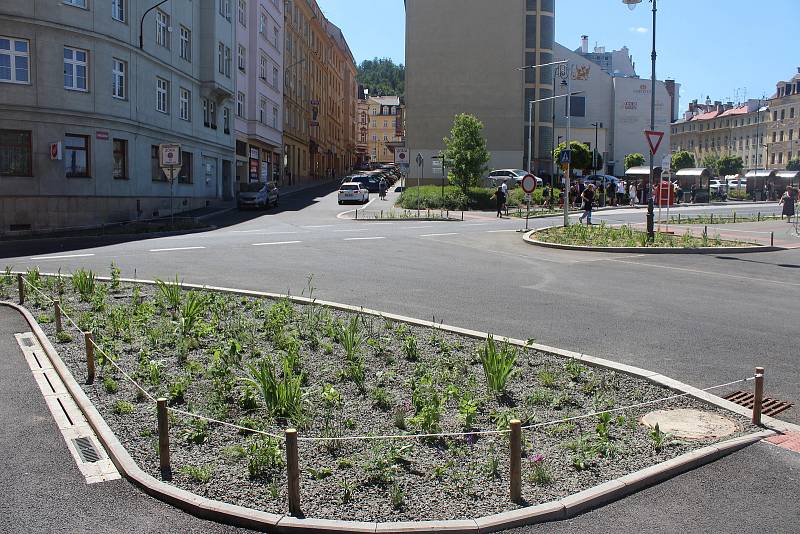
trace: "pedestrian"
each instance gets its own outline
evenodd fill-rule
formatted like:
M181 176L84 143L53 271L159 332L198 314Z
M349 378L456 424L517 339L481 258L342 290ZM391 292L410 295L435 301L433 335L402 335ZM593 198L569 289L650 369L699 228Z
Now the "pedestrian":
M506 182L507 181L503 181L501 185L504 197L504 205L503 207L505 211L506 216L508 216L508 209L507 205L508 193L508 186Z
M780 200L779 205L783 205L781 219L785 216L787 217L787 222L791 222L791 217L795 215L795 200L792 187L787 185L786 191Z
M386 196L387 184L386 179L382 177L379 183L379 195L382 200L385 200Z
M636 207L637 203L637 190L636 185L632 180L629 186L628 190L629 198L629 202L631 207Z
M625 188L624 183L620 180L618 180L616 186L616 198L617 196L616 203L618 205L622 205L624 201L625 192Z
M549 210L550 209L550 205L551 191L550 186L549 184L544 187L544 188L542 192L543 204L544 208Z
M503 209L506 203L506 197L504 192L502 186L498 186L497 190L496 190L494 195L496 202L497 213L496 216L502 218L503 216Z
M595 186L590 183L583 192L581 196L583 203L582 208L584 212L580 219L581 224L585 218L588 225L592 225L592 211L595 194Z
M697 184L692 184L691 187L691 195L690 200L693 205L696 201L696 199L698 188Z
M774 187L772 182L767 183L767 200L771 200L770 201L774 200L773 191Z
M613 182L609 182L606 188L606 193L607 203L610 203L611 207L615 205L616 189Z
M680 204L680 196L682 191L677 181L676 180L673 184L673 188L674 200L675 204Z

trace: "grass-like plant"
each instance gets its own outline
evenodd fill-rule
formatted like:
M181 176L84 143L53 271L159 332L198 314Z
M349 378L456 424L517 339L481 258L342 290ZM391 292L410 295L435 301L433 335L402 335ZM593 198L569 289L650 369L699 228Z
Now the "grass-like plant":
M180 314L179 323L181 334L186 337L193 332L199 321L205 314L205 304L203 296L199 293L194 291L190 291L187 296L180 309Z
M671 441L672 437L671 435L660 430L658 423L649 431L649 436L651 440L651 444L655 452L659 452Z
M530 481L538 485L548 485L552 483L552 477L545 463L544 455L536 454L530 458L530 465L531 469L529 475Z
M371 394L373 401L373 405L380 410L386 412L391 408L392 404L392 399L390 394L385 388L381 387L377 387L372 390Z
M553 388L556 386L558 379L557 375L553 371L544 369L546 370L540 370L537 374L537 378L541 385L548 388Z
M159 295L170 311L174 314L180 308L182 300L182 292L181 283L176 275L174 282L165 282L159 279L156 279L156 285Z
M290 418L300 415L302 411L303 398L301 389L302 375L294 373L287 361L283 359L283 373L280 377L272 361L268 359L262 359L253 364L246 365L251 376L243 379L258 390L269 412L278 417Z
M500 349L495 342L492 335L489 335L484 345L480 350L479 354L487 383L488 389L492 392L497 395L504 393L509 379L513 376L515 370L514 368L518 353L516 349L513 349L506 341Z
M178 472L187 476L196 482L204 484L210 481L213 473L213 468L210 466L199 466L188 465L178 468Z
M96 285L95 275L91 270L79 269L72 274L72 281L74 289L79 293L81 302L89 302L94 294L95 293Z
M404 499L404 493L401 486L396 482L394 482L389 489L390 502L393 509L397 510L401 510L403 507L405 502Z
M404 337L403 347L403 351L407 360L412 361L417 361L419 357L419 351L416 337L413 335L408 335Z
M120 277L121 279L121 271L117 265L112 261L110 265L110 277L111 279L110 286L113 291L119 291L121 284Z
M358 316L352 317L347 326L341 330L339 338L348 360L356 359L364 342L364 338L359 323Z

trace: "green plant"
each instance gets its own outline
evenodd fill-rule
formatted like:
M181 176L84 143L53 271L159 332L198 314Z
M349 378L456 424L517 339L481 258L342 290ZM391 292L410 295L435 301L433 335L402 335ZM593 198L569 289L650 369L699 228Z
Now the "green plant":
M508 380L514 375L514 368L518 354L517 350L512 348L507 342L503 344L502 348L498 349L492 335L489 335L479 354L489 390L498 395L504 393Z
M213 473L213 468L210 466L197 466L188 465L179 467L178 472L187 476L196 482L204 484L210 481Z
M270 437L264 437L252 440L246 448L246 454L248 465L248 473L251 478L261 478L267 476L273 471L284 466L284 462L278 442L274 439Z
M500 474L500 462L497 456L494 446L492 446L487 456L485 465L484 466L484 471L487 476L491 478L499 478Z
M583 373L587 371L587 368L579 363L577 360L570 358L565 365L565 369L567 373L570 377L572 381L577 382L581 380Z
M534 484L541 485L549 485L552 481L552 477L545 464L544 456L540 454L534 454L530 460L530 479Z
M393 414L393 420L394 426L401 430L407 430L406 417L406 410L399 406L397 406Z
M253 364L248 364L247 368L250 373L250 377L242 379L257 389L261 395L268 410L275 416L288 418L301 414L303 401L301 386L303 376L295 374L284 359L283 362L283 375L279 376L272 361L264 358Z
M540 370L537 374L537 378L540 383L545 387L550 388L555 388L557 381L557 375L553 371L547 370Z
M402 509L404 505L404 493L400 485L395 481L390 487L389 491L390 501L393 509L398 510Z
M77 269L72 276L72 281L74 289L79 293L81 302L89 302L94 294L96 286L95 274L92 271L83 269Z
M407 360L412 361L417 361L419 357L419 353L416 336L409 335L405 337L403 345L403 351Z
M68 343L72 341L73 341L73 339L71 335L68 331L64 330L62 330L56 334L56 339L58 343Z
M612 421L612 415L608 412L604 412L598 415L598 422L596 426L596 433L599 439L607 441L610 439L610 432Z
M526 397L526 403L530 406L538 407L545 406L549 406L552 404L554 397L552 390L541 388L536 388Z
M389 410L392 405L392 397L385 388L379 387L375 387L372 391L371 395L373 400L373 405L380 410L385 412Z
M110 394L113 394L117 392L119 388L118 384L114 378L110 375L103 375L103 387L106 392Z
M351 318L351 319L347 327L342 329L339 335L339 339L345 352L346 358L351 361L358 358L361 347L364 342L364 337L360 330L359 321L359 317L355 316Z
M465 430L469 430L473 428L480 404L477 400L468 396L464 396L459 401L458 414Z
M119 291L121 284L120 277L121 279L121 271L117 265L112 261L110 267L110 276L111 280L110 284L112 291Z
M486 142L482 132L484 125L478 118L472 115L462 113L455 116L452 128L449 137L444 138L445 149L440 155L447 163L448 177L451 184L460 188L465 195L469 188L476 185L480 178L487 169L487 165L490 159L490 155L486 148Z
M135 407L130 403L123 400L118 400L113 403L112 409L112 413L119 415L127 415L133 413Z
M199 320L205 313L205 303L202 294L191 290L187 295L186 299L180 309L180 314L179 321L180 331L183 336L188 336L193 332Z
M180 308L182 300L182 294L181 283L176 275L174 282L165 282L159 279L156 279L156 286L159 294L169 310L174 314Z
M199 445L204 443L208 438L208 421L197 417L192 417L189 421L187 428L183 429L182 434L181 432L183 438L187 443Z
M658 423L649 431L649 436L651 440L651 444L654 451L659 452L670 442L672 438L671 434L665 433L660 430Z
M168 395L168 401L170 405L184 404L186 394L191 378L189 375L184 375L169 386Z
M441 418L443 413L445 399L442 395L439 387L429 375L424 375L412 383L412 405L415 411L415 415L411 419L412 424L416 425L425 433L435 433L439 431Z
M309 467L307 470L312 479L317 480L321 480L330 477L333 473L332 469L328 467L323 467L318 469Z
M354 488L353 484L346 479L339 481L339 485L341 492L340 498L342 503L345 504L351 502L352 498L353 498Z
M340 393L330 384L325 384L322 388L321 393L321 397L323 404L327 409L331 409L340 407L342 403L342 397Z

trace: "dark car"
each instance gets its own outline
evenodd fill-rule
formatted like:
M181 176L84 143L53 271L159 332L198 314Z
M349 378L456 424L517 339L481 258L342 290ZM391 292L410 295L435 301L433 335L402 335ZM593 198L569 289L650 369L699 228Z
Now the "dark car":
M365 174L353 175L346 178L346 182L354 182L364 184L367 188L370 193L374 193L379 192L379 186L380 178L375 175L371 173L369 174Z

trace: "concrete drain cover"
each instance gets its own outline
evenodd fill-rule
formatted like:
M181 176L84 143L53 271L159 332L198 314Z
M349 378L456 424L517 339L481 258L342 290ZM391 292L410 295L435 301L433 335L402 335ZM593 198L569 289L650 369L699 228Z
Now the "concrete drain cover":
M677 438L688 439L708 439L725 437L737 431L737 426L731 419L709 412L693 409L675 409L673 410L660 410L648 413L641 420L644 425L652 428L658 423L660 430Z

